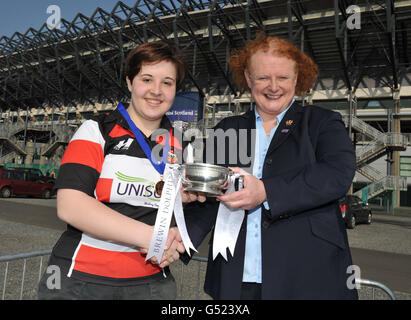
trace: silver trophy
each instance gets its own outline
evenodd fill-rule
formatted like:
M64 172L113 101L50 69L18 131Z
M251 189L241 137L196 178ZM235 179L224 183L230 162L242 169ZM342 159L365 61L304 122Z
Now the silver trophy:
M222 191L223 187L227 183L230 176L234 174L232 170L228 168L220 166L203 163L187 163L182 166L183 173L182 178L185 186L184 191L202 192L207 194L209 196L217 196L223 194ZM240 185L243 181L239 181Z

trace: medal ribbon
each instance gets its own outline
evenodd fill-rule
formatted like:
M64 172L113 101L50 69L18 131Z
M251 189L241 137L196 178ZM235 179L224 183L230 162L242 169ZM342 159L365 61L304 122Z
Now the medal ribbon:
M180 191L182 175L179 164L167 164L167 159L170 147L168 136L166 138L166 142L163 151L162 159L160 163L155 162L152 158L152 152L143 135L131 119L127 111L123 105L119 103L118 109L126 121L143 151L153 166L160 174L164 174L164 185L160 200L160 202L150 246L146 257L146 261L155 256L158 262L161 262L170 226L173 210L176 220L177 226L183 241L184 247L190 256L190 248L197 252L194 247L188 234L185 223Z
M182 172L180 169L180 165L167 163L164 172L164 180L165 182L162 193L153 233L148 252L146 257L146 261L154 256L158 262L161 262L163 255L165 245L167 240L171 219L174 211L175 219L186 251L190 256L190 248L197 252L190 239L186 227L180 191L182 176Z
M159 162L155 162L152 157L151 149L140 130L138 128L133 122L124 106L120 102L117 109L122 115L127 122L137 141L148 159L156 170L158 172L162 175L164 172L167 160L168 153L169 147L168 137L166 137L166 142L163 151L162 160Z

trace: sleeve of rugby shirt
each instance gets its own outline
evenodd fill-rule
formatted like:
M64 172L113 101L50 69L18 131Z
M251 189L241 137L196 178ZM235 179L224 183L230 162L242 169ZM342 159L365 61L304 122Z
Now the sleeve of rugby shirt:
M102 167L104 160L104 147L105 141L100 131L98 122L94 120L86 120L80 127L74 135L66 149L61 162L59 173L54 189L74 189L80 191L94 197L94 192Z

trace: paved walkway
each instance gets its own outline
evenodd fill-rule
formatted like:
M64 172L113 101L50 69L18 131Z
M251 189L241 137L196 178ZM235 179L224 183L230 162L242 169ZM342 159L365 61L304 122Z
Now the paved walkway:
M386 212L379 208L372 208L374 222L370 225L359 225L353 230L347 230L354 261L364 270L362 277L381 282L391 288L388 282L392 282L398 290L408 292L409 281L404 281L404 275L407 271L403 263L408 264L411 256L411 208L398 208L393 215ZM52 248L63 231L41 227L37 224L23 223L10 219L0 221L0 255L33 251ZM205 273L205 263L193 262L183 269L181 264L177 263L171 267L178 283L184 283L184 289L179 288L180 298L187 299L205 299L210 298L201 291ZM6 299L14 299L18 298L21 270L21 265L16 272L9 271L9 282L6 294ZM55 206L55 200L45 201L41 199L20 199L14 198L6 201L30 204L39 201L38 205ZM393 274L391 279L386 277L397 264L401 268L402 278L397 274ZM24 299L35 299L35 291L32 289L22 295ZM207 239L199 249L200 255L206 255L208 248ZM411 299L411 294L404 294L400 292L399 299ZM38 265L32 267L36 279L38 272ZM0 275L4 274L4 266L0 266ZM381 268L385 269L383 278L379 278L381 274ZM362 299L369 299L371 293L367 293ZM0 276L0 288L3 284L3 280ZM405 278L411 280L411 275ZM391 256L387 261L386 255ZM17 294L12 294L12 290Z

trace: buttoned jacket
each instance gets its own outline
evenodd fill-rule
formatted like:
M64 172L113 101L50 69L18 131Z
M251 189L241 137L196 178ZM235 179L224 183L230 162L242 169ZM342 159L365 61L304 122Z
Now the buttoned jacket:
M339 113L314 106L302 106L298 102L294 102L279 125L268 149L263 166L262 181L264 185L270 210L266 210L262 205L261 229L262 249L262 299L357 299L357 292L348 285L350 275L347 271L352 262L345 227L337 201L348 191L355 173L355 152ZM219 254L216 259L212 259L213 236L211 236L208 263L204 290L215 299L240 299L244 260L246 232L246 215L235 246L234 256L229 253L227 262ZM185 207L186 224L191 238L196 247L214 227L219 203L211 199L203 204L193 203ZM250 167L250 164L241 163L240 148L247 146L247 154L252 155L253 136L252 131L255 127L255 114L252 110L244 114L224 119L215 127L225 131L229 129L246 129L247 135L238 140L236 163L229 163L230 157L228 145L220 142L214 147L221 148L226 152L224 165L229 166ZM181 258L187 263L189 259L186 255Z

